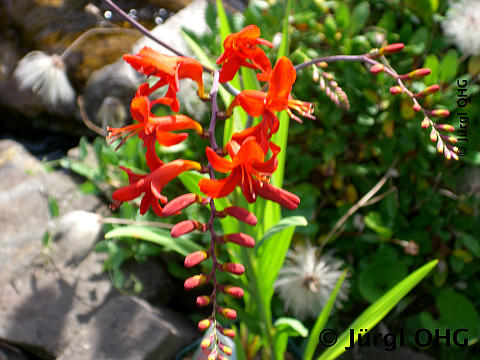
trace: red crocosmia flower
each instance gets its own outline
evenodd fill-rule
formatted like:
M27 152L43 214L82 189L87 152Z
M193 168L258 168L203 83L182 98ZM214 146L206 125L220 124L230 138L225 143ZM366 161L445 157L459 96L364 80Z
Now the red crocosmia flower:
M217 64L223 64L221 70L219 80L222 83L232 80L241 66L245 66L251 68L260 70L262 73L256 75L259 81L268 81L271 70L271 66L270 62L262 49L257 47L257 45L265 45L272 48L273 44L265 39L259 38L260 34L260 29L254 25L249 25L239 32L228 35L223 44L224 48L224 52L216 61Z
M263 113L263 117L261 122L255 126L246 129L240 132L234 133L232 136L231 141L239 144L240 145L248 138L253 136L262 149L264 153L268 152L269 145L269 141L273 135L278 131L279 127L279 121L275 114L267 110Z
M296 79L296 71L289 59L285 57L281 57L276 64L271 73L268 92L256 90L245 90L235 97L227 110L226 115L231 116L233 110L236 106L240 106L250 115L256 117L262 115L265 111L276 112L284 110L288 112L289 116L298 121L302 122L300 118L293 114L292 110L296 111L302 115L314 119L313 112L313 104L293 99L290 94L292 86Z
M108 137L112 142L120 138L122 139L117 148L123 144L128 138L137 134L141 137L147 150L146 158L148 166L153 170L163 163L157 157L155 149L155 141L161 145L169 147L184 141L188 137L188 133L172 133L169 131L192 129L196 131L199 135L203 135L203 130L200 124L192 119L184 115L172 115L159 117L155 116L151 113L151 103L147 96L137 96L132 100L131 107L131 114L133 118L137 123L120 128L107 128L109 132Z
M251 203L256 200L256 193L255 182L267 182L270 175L277 169L278 162L276 157L281 149L271 142L269 147L272 151L272 156L269 160L265 161L265 154L257 143L254 136L245 140L241 146L234 142L227 143L227 150L232 160L230 161L219 156L214 150L209 147L206 150L207 158L215 170L224 173L231 173L227 178L219 180L213 180L204 178L200 180L199 185L200 190L212 198L217 198L226 196L232 192L237 185L240 186L243 193L247 201Z
M178 159L171 162L163 164L154 170L149 174L143 175L134 173L129 169L121 167L128 175L130 185L118 189L112 194L112 198L116 201L116 206L119 206L123 202L132 200L144 193L140 207L140 213L144 215L151 206L156 215L162 216L162 208L160 204L167 204L167 198L161 192L164 186L180 174L189 170L201 171L201 165L197 162L186 160Z
M165 85L170 85L164 98L156 99L154 103L160 103L170 105L174 112L179 112L179 102L176 95L179 89L179 80L186 78L190 78L198 84L199 89L198 93L201 98L208 98L204 91L203 78L203 66L195 59L186 57L172 56L161 54L148 47L143 47L136 55L127 54L122 57L136 70L148 76L153 76L161 78L151 87L143 88L144 93L141 95L148 95L159 88Z

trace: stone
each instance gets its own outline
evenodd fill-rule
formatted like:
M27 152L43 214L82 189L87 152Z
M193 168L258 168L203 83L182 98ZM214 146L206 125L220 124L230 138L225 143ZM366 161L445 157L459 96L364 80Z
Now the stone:
M181 316L162 308L153 308L143 300L119 294L114 288L108 273L102 268L107 255L92 252L92 248L100 236L103 220L100 214L106 211L105 206L95 196L82 194L78 189L78 183L64 171L47 172L39 161L31 155L19 144L10 140L0 140L0 147L0 237L0 355L8 354L8 359L25 359L11 349L18 348L42 358L77 359L171 359L176 352L196 336L195 328ZM130 263L124 270L127 276L133 275L145 283L140 294L158 304L165 304L174 297L172 282L162 264L153 259L145 263ZM52 220L48 208L49 197L55 199L59 209L59 216ZM54 239L47 245L42 245L42 236L48 230Z
M73 209L93 211L101 208L102 204L99 199L92 195L84 195L77 189L78 183L63 171L47 172L38 160L31 155L19 144L10 140L0 140L0 177L2 181L0 185L0 236L0 274L6 283L29 265L34 258L43 252L42 238L47 230L54 228L48 209L49 198L55 199L59 208L59 214L62 215Z
M181 347L191 342L198 335L192 326L185 326L184 320L179 316L163 309L154 309L145 302L138 298L125 296L118 296L110 301L96 313L94 318L75 336L75 340L58 356L56 360L89 360L94 359L98 360L117 359L142 360L171 360Z

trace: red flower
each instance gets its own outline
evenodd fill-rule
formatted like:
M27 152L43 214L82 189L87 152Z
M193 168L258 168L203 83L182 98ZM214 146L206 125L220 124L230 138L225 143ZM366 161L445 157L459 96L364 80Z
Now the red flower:
M147 148L147 152L146 156L148 166L153 170L163 163L156 155L155 146L156 141L161 145L169 147L184 141L188 137L188 133L172 133L169 131L192 129L196 131L199 135L203 135L203 130L200 124L192 119L184 115L172 115L160 117L154 116L151 112L151 103L147 96L137 96L132 100L131 107L131 114L133 118L137 123L120 128L107 128L109 132L108 137L112 142L120 138L123 139L118 146L120 146L130 137L139 134Z
M189 78L198 83L200 97L205 98L209 96L204 93L203 77L203 68L199 61L192 58L172 56L161 54L148 47L143 47L136 55L127 54L122 57L136 70L148 76L154 76L160 78L155 85L142 89L146 92L141 95L148 95L157 89L165 85L170 84L165 96L154 101L154 103L162 103L170 106L174 112L179 112L179 102L176 95L179 89L179 79Z
M250 115L256 117L262 115L267 111L274 112L285 110L288 112L289 116L301 123L301 119L294 115L291 110L294 110L307 117L314 118L313 114L313 104L293 99L290 94L292 86L296 79L296 71L289 59L285 57L281 57L278 61L271 73L268 92L256 90L245 90L235 97L227 110L227 116L230 116L236 106L240 106Z
M195 170L200 171L202 166L198 163L193 161L178 159L160 166L154 170L149 174L145 175L135 174L129 169L121 167L122 170L126 171L129 178L130 185L118 189L112 194L112 198L116 201L116 206L120 206L123 202L132 200L144 193L140 207L140 213L144 215L151 206L156 215L162 216L162 208L160 204L167 204L167 198L161 194L163 187L181 173L190 170Z
M260 38L260 29L254 25L249 25L239 32L228 35L223 44L224 48L224 52L216 61L217 64L223 64L221 69L219 81L222 83L232 80L241 66L245 66L251 68L260 70L262 73L257 75L258 80L263 81L267 81L271 71L271 66L270 62L262 49L258 48L257 45L265 45L269 47L273 47L272 43L264 39Z
M265 161L265 153L257 143L254 137L250 137L244 141L241 146L234 142L227 143L227 149L232 160L230 161L217 155L209 146L206 150L207 158L215 170L224 173L231 173L227 178L219 180L213 180L204 178L200 180L199 185L200 190L212 198L224 197L231 193L237 185L240 186L243 193L247 201L251 203L255 201L258 190L258 185L259 181L264 182L268 181L267 177L271 175L276 169L278 162L276 157L281 148L270 142L270 148L272 151L272 156L269 160Z

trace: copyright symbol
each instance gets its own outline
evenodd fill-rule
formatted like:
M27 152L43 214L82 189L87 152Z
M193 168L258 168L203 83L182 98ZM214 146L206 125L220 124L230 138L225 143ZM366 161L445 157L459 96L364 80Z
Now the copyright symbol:
M326 347L330 347L334 345L337 341L337 335L334 329L326 329L322 330L320 334L319 339L320 344Z
M457 154L460 156L465 156L467 152L466 148L461 146L459 148L458 146Z

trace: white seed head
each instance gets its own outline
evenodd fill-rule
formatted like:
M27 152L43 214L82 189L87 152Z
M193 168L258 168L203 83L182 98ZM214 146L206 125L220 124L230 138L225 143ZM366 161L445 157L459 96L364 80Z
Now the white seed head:
M461 0L456 2L450 2L450 6L446 14L446 18L442 25L443 30L446 35L452 39L452 40L462 52L476 55L480 54L480 1L476 0Z
M296 246L293 250L289 250L286 261L280 272L275 285L280 297L284 302L286 308L291 310L296 317L302 320L308 317L317 318L333 291L338 280L342 274L343 261L333 257L331 253L322 254L321 256L317 256L316 248L309 244L301 246ZM336 306L341 307L341 300L347 300L349 284L345 279L337 297Z
M54 55L50 56L40 51L34 51L29 53L21 59L14 73L15 78L19 84L19 88L23 90L29 89L39 96L45 104L53 106L59 103L66 104L71 104L75 99L75 93L67 77L65 64L58 55Z

